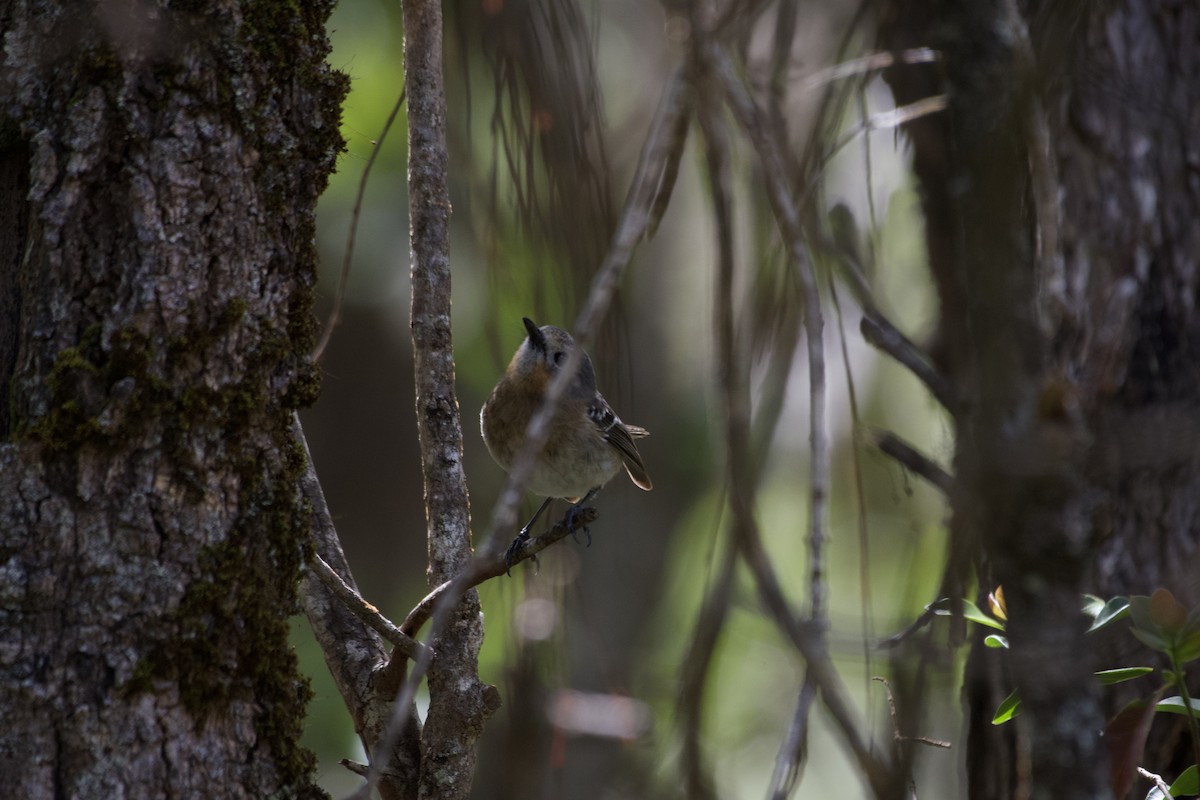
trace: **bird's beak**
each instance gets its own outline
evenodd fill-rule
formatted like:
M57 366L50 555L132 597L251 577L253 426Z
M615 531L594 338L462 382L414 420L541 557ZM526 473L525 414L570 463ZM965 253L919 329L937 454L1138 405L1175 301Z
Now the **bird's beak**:
M531 346L540 351L544 352L546 348L545 336L537 325L533 321L524 316L523 321L526 328Z

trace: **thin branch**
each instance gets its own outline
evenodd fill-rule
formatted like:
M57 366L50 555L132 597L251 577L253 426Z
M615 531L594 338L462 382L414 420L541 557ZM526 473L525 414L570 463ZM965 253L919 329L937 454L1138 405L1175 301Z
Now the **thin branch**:
M1170 788L1163 778L1158 774L1150 772L1139 765L1136 769L1139 774L1152 781L1163 795L1166 800L1174 800L1170 792Z
M821 581L823 540L828 498L829 459L824 407L825 382L822 319L815 276L805 247L800 219L787 183L780 143L773 138L754 100L735 73L726 54L712 42L697 35L697 51L701 61L718 80L724 96L735 117L749 135L762 162L763 173L780 230L796 269L805 295L805 325L809 360L811 401L810 408L811 465L810 558L817 557L810 567L817 592ZM800 625L791 613L758 536L756 524L752 517L742 531L743 553L756 576L758 588L770 612L784 628L807 661L809 673L846 742L875 792L885 796L890 780L890 769L871 752L859 733L839 677L828 656L820 628ZM813 611L820 614L822 603L817 602Z
M354 721L354 727L369 752L383 736L393 707L392 697L380 695L373 687L375 670L387 657L384 641L376 631L350 611L350 607L320 580L313 569L302 573L299 591L301 604L336 685ZM357 592L315 470L315 466L297 414L293 416L292 435L304 450L307 467L300 481L301 490L311 509L312 534L315 553L351 591ZM419 762L419 743L414 735L399 742L393 741L389 749L400 773L408 771L415 775ZM430 652L429 648L421 647L416 653Z
M678 175L681 159L671 159L665 164L650 211L650 220L643 237L648 240L655 235L673 192ZM689 107L675 117L671 130L667 135L667 147L682 153L690 125L691 116Z
M807 674L802 685L788 733L777 755L768 796L775 800L786 800L799 782L807 752L807 742L811 707L817 696L817 687Z
M877 112L848 130L830 149L830 155L838 152L857 137L876 130L883 130L895 128L925 116L943 111L950 105L946 95L934 95L915 102L886 111Z
M958 416L962 409L958 393L927 359L918 347L876 310L865 313L860 324L860 330L868 343L892 357L911 372L928 388L938 402L954 416Z
M914 48L895 53L884 51L870 54L838 63L814 72L802 82L801 86L806 91L813 90L827 84L847 78L883 70L897 63L910 64L934 63L940 60L940 53L929 48Z
M357 231L366 187L370 173L393 123L405 101L406 94L403 88L379 136L375 141L372 150L361 175L352 212L338 285L330 315L320 340L314 349L311 357L313 361L319 363L331 339L334 330L341 320L341 314L356 241Z
M716 281L713 312L719 357L719 370L725 402L727 463L725 475L731 492L750 496L728 499L735 515L735 539L722 563L720 574L706 598L695 627L681 683L680 706L684 721L683 763L688 796L700 800L716 797L711 777L704 767L701 743L703 691L718 639L728 617L735 565L736 531L742 526L737 517L746 513L745 506L752 503L758 478L748 471L749 423L748 391L736 391L733 386L744 390L746 379L734 358L733 277L735 262L730 154L727 130L711 92L698 91L697 115L703 135L716 242ZM693 26L696 22L696 8L693 4Z
M719 572L704 601L692 633L692 638L682 663L679 703L684 738L682 756L684 771L686 796L692 800L708 800L717 798L710 775L705 771L701 744L705 683L719 639L730 610L736 563L733 545L719 562Z
M489 559L478 557L473 559L469 567L460 578L444 582L429 593L409 612L401 626L397 630L401 635L414 636L431 617L440 600L453 589L464 591L477 586L487 580L507 574L510 566L532 558L551 545L595 522L599 515L594 508L583 508L572 514L568 514L544 534L529 539L508 559L506 554L497 554ZM461 579L461 583L457 587L454 582Z
M927 606L915 620L902 630L880 640L876 645L880 649L889 649L894 648L905 642L915 634L931 623L941 610L950 606L949 598L945 598Z
M352 613L391 643L396 649L407 657L412 658L425 646L404 633L379 612L377 608L366 601L337 574L319 554L314 553L307 567L316 575L323 585L335 594Z
M823 545L825 537L829 486L829 447L825 416L826 388L823 322L818 285L804 239L801 221L787 182L786 163L782 154L783 149L761 111L735 72L724 51L710 43L700 43L703 58L722 88L725 98L735 117L749 135L761 161L769 195L781 234L796 270L803 293L805 330L809 368L810 408L810 471L809 563L813 596L812 616L817 620L824 615L824 564Z
M896 701L889 682L884 677L874 676L872 680L882 684L885 690L893 727L893 736L896 741L911 741L942 749L949 749L953 746L949 742L922 736L906 736L902 734L900 726Z
M876 444L882 452L888 455L910 471L924 479L947 495L953 490L954 478L939 465L892 432L877 430L872 433Z

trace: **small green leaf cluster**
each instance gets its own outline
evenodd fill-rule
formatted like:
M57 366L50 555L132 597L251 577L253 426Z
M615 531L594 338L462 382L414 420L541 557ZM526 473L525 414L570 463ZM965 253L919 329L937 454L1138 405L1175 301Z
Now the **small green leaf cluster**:
M1166 589L1159 588L1150 596L1115 597L1107 600L1086 594L1082 612L1092 620L1087 633L1095 633L1128 618L1132 635L1149 648L1165 656L1169 666L1161 671L1163 684L1152 696L1131 702L1107 724L1105 734L1112 760L1112 782L1115 796L1124 796L1132 782L1134 772L1141 757L1154 713L1182 714L1187 720L1196 763L1184 770L1167 789L1171 798L1200 795L1200 701L1189 696L1184 667L1200 658L1200 608L1189 611ZM1009 643L1005 632L1008 615L1001 587L988 595L989 614L967 600L962 601L963 618L1001 632L984 637L985 647L1007 650ZM1137 679L1156 671L1151 666L1128 666L1094 672L1099 683L1106 686ZM1022 703L1018 691L1014 690L1001 702L992 719L993 724L1000 725L1019 715ZM938 615L951 614L948 599L943 599L931 609ZM1146 800L1163 800L1166 796L1157 785L1146 795ZM1173 688L1178 694L1163 698Z

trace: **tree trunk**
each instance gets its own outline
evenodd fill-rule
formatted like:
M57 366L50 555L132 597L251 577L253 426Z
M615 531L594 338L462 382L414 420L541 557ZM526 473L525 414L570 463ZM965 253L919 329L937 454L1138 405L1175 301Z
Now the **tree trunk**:
M345 80L325 66L327 3L295 5L229 2L168 8L139 4L4 4L0 13L6 55L0 81L0 383L6 394L0 419L0 625L6 633L0 652L0 771L8 794L19 797L211 797L322 796L312 780L313 759L298 743L308 691L286 642L299 571L308 543L308 514L296 488L305 460L290 432L291 410L313 401L318 383L312 363L313 208L341 144L337 126Z
M949 113L913 124L914 162L922 186L931 261L943 305L936 355L967 401L958 421L956 534L982 544L981 589L1002 584L1009 603L1010 662L1004 671L996 652L973 652L964 691L970 719L968 778L971 797L1109 797L1109 763L1098 734L1121 695L1098 689L1089 671L1122 665L1109 640L1084 637L1079 593L1144 594L1164 585L1196 602L1197 540L1200 535L1200 269L1200 200L1195 112L1200 105L1200 18L1190 7L1168 2L1056 3L1025 11L1012 3L897 3L892 6L884 37L890 47L931 46L943 52L943 73L902 68L889 77L900 103L945 90L951 99ZM1020 690L1024 710L1017 726L993 727L989 716L1013 685Z

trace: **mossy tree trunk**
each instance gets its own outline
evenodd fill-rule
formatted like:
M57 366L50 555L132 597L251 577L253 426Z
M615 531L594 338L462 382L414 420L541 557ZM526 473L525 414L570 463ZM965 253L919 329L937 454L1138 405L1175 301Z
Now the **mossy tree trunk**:
M307 540L308 516L296 488L304 457L290 433L291 411L314 400L317 378L307 355L312 344L313 210L340 147L338 120L344 80L325 65L327 3L220 2L183 5L88 3L0 4L4 54L0 85L0 512L0 769L7 795L18 797L221 797L316 796L312 757L297 745L308 691L288 647L287 626Z
M1195 131L1200 100L1200 17L1188 5L1164 1L1026 4L998 0L978 3L892 3L884 29L888 47L930 46L942 52L940 67L895 69L889 79L901 103L947 91L950 111L911 125L916 173L921 181L931 261L943 307L937 359L961 390L965 406L959 415L953 528L963 552L979 543L981 589L1002 585L1008 599L1010 652L1003 656L975 645L963 691L969 718L968 787L971 798L1111 797L1110 761L1099 731L1130 694L1098 687L1091 670L1154 662L1123 630L1106 637L1085 636L1080 594L1146 594L1164 585L1196 605L1200 522L1200 224L1200 149ZM1147 751L1144 766L1174 776L1190 759L1187 743L1176 737L1175 752ZM1001 698L1016 686L1024 705L1016 724L994 727L989 722Z

